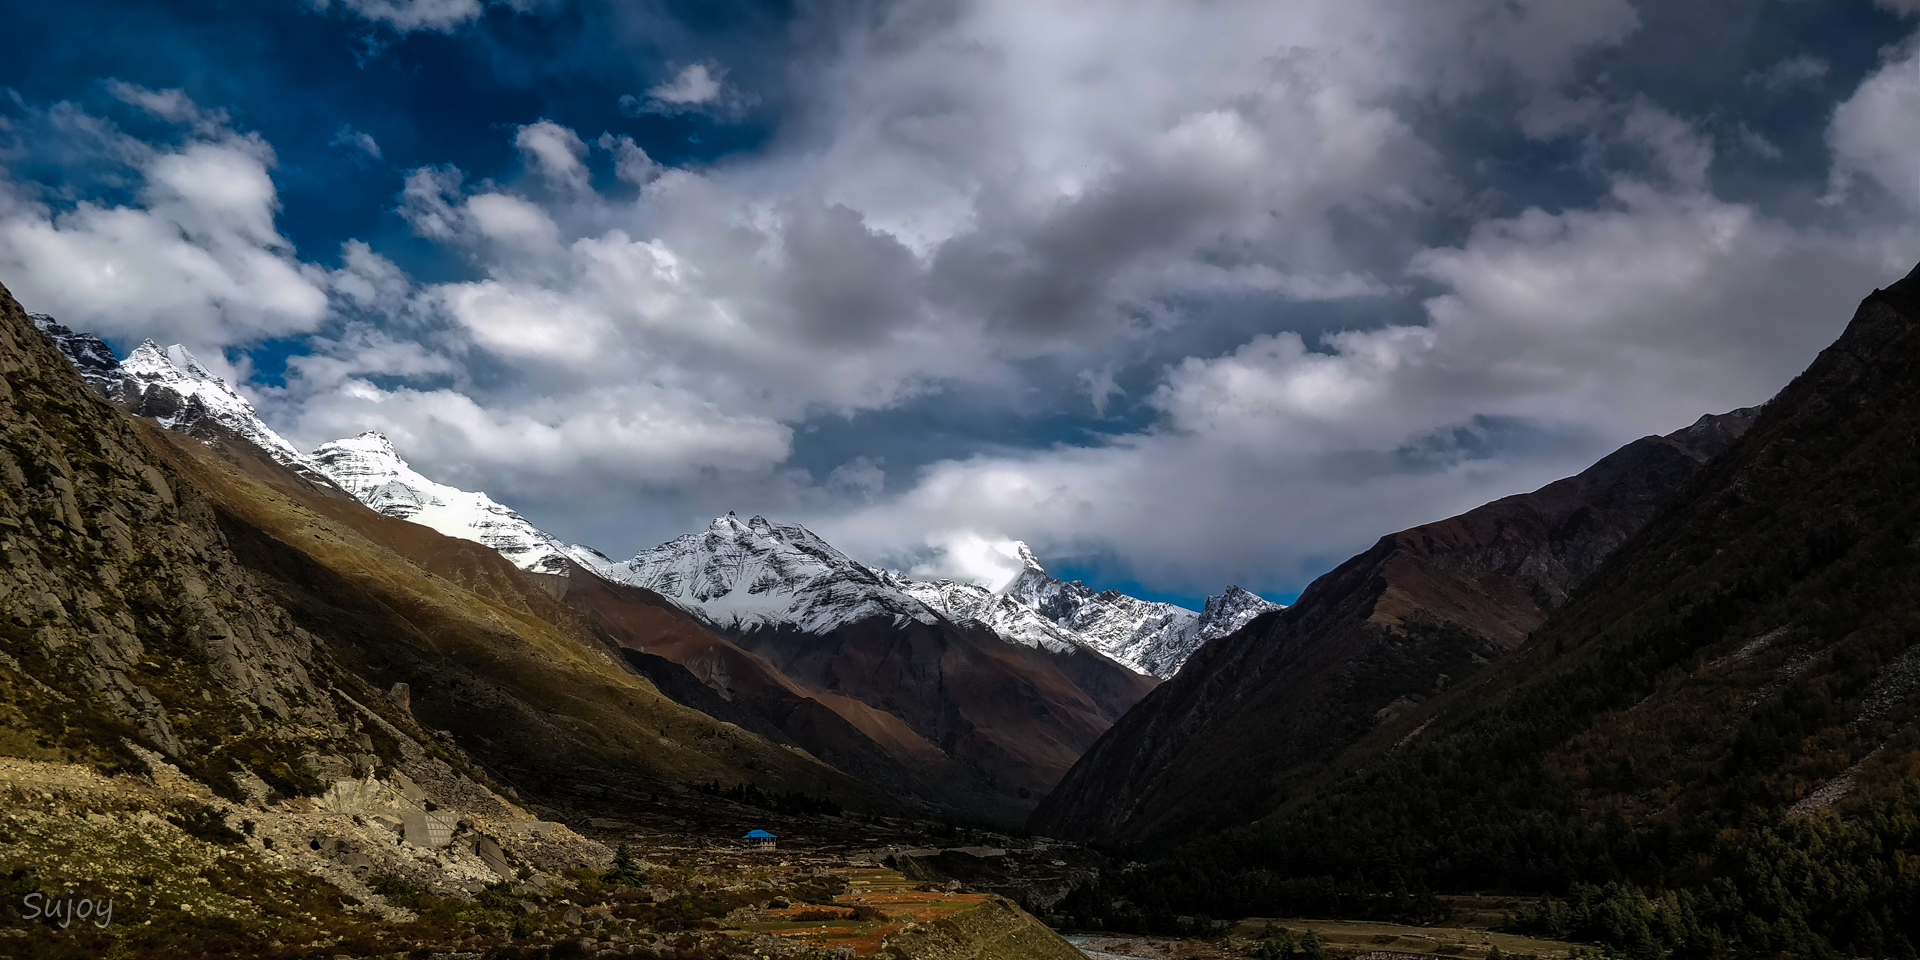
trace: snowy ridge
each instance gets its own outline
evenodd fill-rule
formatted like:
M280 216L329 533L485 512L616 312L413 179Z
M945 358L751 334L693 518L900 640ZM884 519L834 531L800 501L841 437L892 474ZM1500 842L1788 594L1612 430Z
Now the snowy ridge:
M702 532L683 536L618 563L588 549L573 547L572 558L605 578L650 589L716 626L735 630L789 625L810 633L822 633L849 622L882 615L903 622L937 623L940 615L897 585L897 576L876 571L849 558L800 525L773 523L758 515L744 522L732 513L716 519Z
M1207 598L1197 629L1198 638L1203 642L1235 632L1261 614L1285 609L1284 605L1269 601L1233 584L1223 594Z
M1059 652L1066 652L1078 647L1090 647L1079 635L1057 624L1011 598L991 591L984 585L947 580L917 581L889 571L882 574L904 592L954 621L978 621L988 626L1008 642Z
M92 387L134 413L156 421L162 427L209 440L231 433L255 445L277 462L309 480L327 481L311 460L263 422L249 401L197 360L182 344L162 348L150 339L145 340L123 360L116 361L105 343L91 334L77 333L46 316L33 316L34 324L52 340Z
M946 580L917 580L897 572L866 567L845 555L802 526L728 514L713 521L704 532L682 536L620 563L582 547L569 548L573 559L606 578L651 589L722 629L790 626L814 634L875 615L931 623L937 619L984 624L1007 642L1062 653L1083 647L1135 670L1164 678L1172 675L1200 645L1280 606L1235 586L1208 600L1202 612L1113 591L1097 592L1079 582L1051 578L1023 543L1017 547L1025 568L1000 592L980 584Z
M568 547L484 493L466 491L430 480L409 467L384 435L370 430L355 437L324 443L311 453L311 463L337 485L376 512L424 525L448 536L478 542L493 549L524 570L553 574L565 573Z
M1232 632L1259 614L1283 608L1235 585L1208 600L1200 613L1169 603L1144 600L1114 590L1095 591L1079 581L1064 581L1049 575L1022 543L1018 551L1025 566L999 594L1000 603L987 608L983 620L1000 631L1019 630L1001 611L1022 608L1074 636L1079 644L1144 673L1163 678L1171 677L1194 651L1209 640Z
M722 629L791 626L814 634L876 615L933 624L937 619L984 624L1007 642L1061 653L1084 647L1135 670L1164 678L1172 675L1202 643L1239 628L1258 614L1282 608L1236 586L1208 600L1202 612L1111 591L1097 592L1077 581L1062 581L1048 575L1023 543L1017 547L1026 567L998 593L981 584L944 580L921 580L855 562L801 525L775 523L758 516L744 522L732 513L714 520L704 532L682 536L620 563L584 547L569 547L570 557L605 578L648 588Z
M34 322L100 393L164 427L210 440L227 432L246 440L300 476L339 487L377 512L423 524L446 535L483 543L526 570L556 574L565 570L566 546L483 493L472 493L428 480L405 464L385 437L373 432L323 445L309 457L265 424L248 401L179 344L162 348L149 338L118 362L106 344L90 334L77 333L44 316L34 316Z
M183 345L175 344L163 349L149 338L136 347L120 364L122 376L120 400L165 428L193 434L203 423L216 423L259 447L281 464L311 469L313 463L260 419L250 402L206 368Z
M718 627L736 629L788 625L815 634L876 615L931 624L944 620L982 623L1008 642L1059 653L1084 647L1142 673L1169 678L1204 641L1230 633L1257 615L1280 607L1235 586L1208 600L1201 612L1050 577L1023 543L1017 547L1026 567L1002 590L951 580L922 581L854 561L802 526L727 514L700 533L686 535L618 563L588 547L565 544L485 494L434 482L410 467L384 435L372 431L322 445L306 456L264 423L248 401L178 344L163 349L148 339L120 362L100 339L65 328L46 316L33 321L98 391L167 428L210 439L227 432L248 441L300 475L337 486L378 513L422 524L446 535L487 545L526 571L563 575L569 559L602 577L651 589Z

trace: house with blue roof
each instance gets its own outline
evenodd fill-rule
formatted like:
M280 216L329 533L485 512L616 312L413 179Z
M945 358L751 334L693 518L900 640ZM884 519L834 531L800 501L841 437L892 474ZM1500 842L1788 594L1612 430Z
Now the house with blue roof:
M743 840L750 848L760 850L770 850L775 849L777 836L763 829L754 829L743 836Z

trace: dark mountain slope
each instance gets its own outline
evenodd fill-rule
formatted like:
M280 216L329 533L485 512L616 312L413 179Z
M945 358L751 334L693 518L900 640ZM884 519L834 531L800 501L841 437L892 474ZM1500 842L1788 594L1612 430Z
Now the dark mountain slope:
M1647 521L1683 483L1745 430L1753 411L1708 416L1674 435L1637 439L1574 477L1483 506L1460 516L1392 534L1311 584L1291 608L1264 616L1200 649L1181 671L1127 714L1088 752L1037 810L1030 824L1038 833L1084 840L1142 842L1251 819L1382 720L1422 712L1422 703L1518 646L1614 548Z
M1575 901L1528 913L1523 926L1613 944L1636 956L1916 956L1920 927L1920 651L1920 394L1920 268L1903 280L1866 298L1845 333L1769 405L1743 440L1690 481L1668 509L1606 561L1585 587L1514 655L1447 697L1430 724L1397 749L1355 759L1355 771L1256 823L1188 844L1117 890L1087 892L1080 908L1110 917L1186 910L1384 912L1417 908L1422 889L1570 891Z

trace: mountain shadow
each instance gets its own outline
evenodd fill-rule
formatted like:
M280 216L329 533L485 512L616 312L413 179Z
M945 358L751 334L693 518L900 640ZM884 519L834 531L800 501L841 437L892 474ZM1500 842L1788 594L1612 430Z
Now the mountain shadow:
M1459 516L1392 534L1310 584L1291 608L1260 616L1236 632L1202 646L1175 677L1154 691L1101 738L1037 809L1029 824L1041 834L1094 842L1150 843L1254 818L1386 719L1423 715L1429 701L1519 646L1617 546L1648 521L1685 482L1744 432L1756 411L1738 410L1702 419L1673 435L1637 439L1571 478L1484 505Z
M1920 737L1920 473L1920 269L1863 301L1843 335L1765 407L1745 436L1685 484L1668 507L1612 553L1520 648L1416 714L1385 719L1324 778L1277 799L1255 822L1190 838L1123 879L1082 889L1066 909L1086 923L1150 927L1179 912L1436 916L1434 892L1503 891L1556 895L1515 918L1516 928L1604 943L1631 956L1915 956L1920 933Z

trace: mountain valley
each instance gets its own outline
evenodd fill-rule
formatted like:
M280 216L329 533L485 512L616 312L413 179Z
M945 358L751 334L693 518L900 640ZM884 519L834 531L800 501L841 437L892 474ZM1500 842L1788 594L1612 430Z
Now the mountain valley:
M1870 296L1846 335L1775 400L1630 443L1574 477L1394 534L1330 571L1284 608L1233 586L1195 611L1053 578L1022 544L1020 569L1004 587L913 577L857 562L803 526L732 514L622 562L552 536L489 496L429 480L373 431L300 453L185 349L144 343L119 362L102 342L7 302L8 596L22 601L7 627L5 776L23 813L0 825L26 846L204 844L194 856L227 865L192 908L338 943L442 909L476 917L461 936L498 937L512 896L530 937L575 936L569 901L609 907L595 930L638 932L593 885L635 869L666 898L701 896L693 861L735 889L779 890L813 876L713 846L714 832L755 821L792 835L806 871L898 869L897 883L1012 898L977 937L1027 938L1023 907L1057 926L1188 937L1210 935L1212 917L1340 916L1440 922L1466 894L1507 898L1502 930L1639 951L1816 950L1833 944L1904 957L1914 941L1893 907L1911 883L1887 852L1862 869L1893 870L1848 912L1806 890L1780 905L1796 928L1731 927L1752 908L1705 901L1697 864L1849 841L1906 850L1914 746L1915 672L1903 605L1850 599L1905 595L1913 464L1863 451L1899 450L1920 278ZM247 896L237 878L302 888L312 916L281 915ZM622 867L612 848L638 840L680 863ZM21 890L58 878L15 857ZM1717 866L1746 892L1768 873ZM111 830L71 815L111 808ZM139 910L188 910L155 894Z

